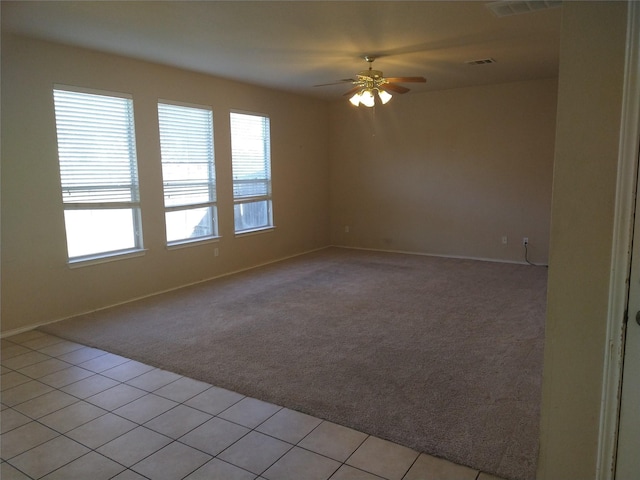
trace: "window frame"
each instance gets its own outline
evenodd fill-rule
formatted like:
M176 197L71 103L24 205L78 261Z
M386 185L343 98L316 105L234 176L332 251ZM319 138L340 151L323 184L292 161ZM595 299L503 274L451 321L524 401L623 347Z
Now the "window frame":
M271 119L269 115L264 113L234 109L231 109L229 115L229 129L231 153L232 181L234 232L236 236L242 236L262 233L271 231L275 229L273 210L273 190L272 185L273 181L271 155ZM265 152L267 156L266 162L268 175L265 179L236 180L235 175L235 168L236 160L234 156L233 135L234 134L232 117L234 114L257 117L267 120L267 137L262 139L264 143L266 140ZM267 214L267 224L263 226L238 230L236 227L236 207L257 202L266 202ZM238 183L265 183L266 193L260 195L240 196L236 196L235 190Z
M165 214L165 241L168 248L180 247L215 241L220 238L219 229L217 187L217 179L215 157L214 124L213 109L210 105L203 105L164 99L160 98L157 102L156 106L158 117L158 137L160 149L160 156L162 172L163 206ZM210 116L210 128L208 132L210 143L210 152L211 156L208 163L209 178L205 181L195 182L191 185L207 185L209 192L209 201L188 203L176 205L167 205L166 187L168 183L165 179L165 160L162 153L162 136L160 114L160 105L201 110L209 112ZM167 217L168 213L199 209L197 208L210 208L210 219L212 228L211 234L190 238L185 238L173 240L168 240Z
M140 191L140 186L135 121L135 111L133 94L60 84L53 84L52 91L52 97L59 181L65 228L65 241L67 249L67 262L69 266L74 267L99 263L144 255L145 250L143 236ZM64 194L79 188L64 184L65 170L69 168L61 157L61 138L58 109L56 98L56 91L64 93L92 95L124 100L127 102L128 115L126 128L127 134L123 141L127 143L130 178L129 188L131 200L127 201L67 201ZM66 216L66 211L81 211L84 210L127 210L131 212L133 246L125 248L117 248L86 254L71 256L69 238L69 225ZM101 191L101 187L90 188L89 184L83 186L86 191Z

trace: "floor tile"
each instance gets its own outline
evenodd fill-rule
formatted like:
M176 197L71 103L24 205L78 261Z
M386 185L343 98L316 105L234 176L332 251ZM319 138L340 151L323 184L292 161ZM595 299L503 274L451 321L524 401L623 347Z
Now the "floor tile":
M118 384L118 385L86 398L86 401L98 406L107 410L113 410L131 402L136 399L144 396L148 392L123 384Z
M33 421L1 435L0 440L0 452L3 459L7 460L50 440L60 435L51 429Z
M44 354L49 355L53 357L57 357L80 349L85 348L83 345L65 340L61 342L50 345L43 348L38 348L37 350Z
M2 463L0 466L0 478L4 480L31 480L28 476L6 463Z
M99 356L87 361L81 363L76 365L81 367L94 372L99 373L117 366L129 361L129 359L113 354L107 353L107 354Z
M282 408L276 405L253 398L246 397L218 415L222 418L240 424L249 428L255 428Z
M212 387L207 390L197 395L184 403L187 405L213 415L217 415L241 400L245 398L245 396L219 387Z
M0 434L2 434L12 430L28 423L32 421L30 418L15 410L10 408L0 411Z
M146 427L172 438L176 439L182 436L211 419L211 415L205 413L183 405L178 406L156 417L145 424Z
M90 347L83 347L83 348L58 356L59 359L75 365L77 365L96 358L108 354L104 351Z
M443 459L424 454L420 455L403 479L404 480L476 480L478 475L478 471L467 467L455 464Z
M208 384L185 377L180 377L179 379L156 390L153 392L156 394L177 402L184 402L193 397L206 390L211 387Z
M240 468L218 459L214 459L209 462L185 478L184 480L254 480L256 475Z
M266 471L261 475L270 480L298 480L302 478L306 480L326 480L340 467L340 463L325 457L297 447L290 450Z
M147 391L152 392L160 388L181 378L181 376L177 374L160 369L154 369L128 381L126 383L137 388Z
M54 358L47 358L49 359L18 369L19 372L32 378L37 379L44 376L70 367L70 364Z
M283 408L257 427L256 430L290 443L297 443L307 435L322 422L322 420L287 408Z
M74 403L80 401L75 397L58 390L54 390L15 406L14 409L34 419L36 419L49 414Z
M218 458L256 474L260 474L272 465L290 449L292 445L286 443L258 432L252 431L220 454Z
M56 388L60 388L88 377L95 375L94 373L76 366L70 366L70 367L44 376L37 379L41 382Z
M97 449L99 453L124 465L130 467L145 458L159 450L171 442L171 439L143 427L137 427Z
M330 422L324 421L299 443L301 447L326 456L338 461L343 462L357 450L366 439L367 435L358 431Z
M215 456L244 436L250 431L249 429L228 421L215 417L180 438L181 442Z
M148 480L147 478L131 470L125 470L125 471L119 474L112 478L112 480Z
M13 335L7 338L12 342L20 344L34 339L49 336L43 332L36 330L28 330L30 331L23 332L19 334Z
M61 433L65 433L99 417L108 412L89 403L82 401L78 402L47 415L39 419L39 422Z
M125 467L95 452L91 452L83 456L60 468L45 476L42 480L84 480L88 479L95 480L108 480L118 473L123 471Z
M39 478L59 468L89 452L89 449L70 439L63 436L59 436L24 453L12 459L11 464L28 475L34 478Z
M193 472L211 460L211 456L175 441L133 466L133 470L155 480L168 480L181 479L185 476Z
M22 345L31 349L36 350L65 341L59 337L52 336L45 334L37 338L22 342Z
M345 463L355 467L391 480L400 480L407 472L418 456L418 452L382 439L370 436L354 453Z
M95 449L115 439L137 427L135 423L110 413L108 413L84 424L66 433L67 436L90 448Z
M10 407L30 400L46 393L53 391L53 388L35 380L32 380L28 382L6 390L2 392L1 397L4 404Z
M11 358L27 353L31 352L31 350L23 346L15 344L11 344L10 346L5 347L3 346L0 352L0 357L3 362Z
M147 394L113 411L114 414L121 416L137 423L142 424L164 413L178 405L177 403L162 397L151 394Z
M63 391L79 398L84 399L99 393L116 386L120 384L116 381L100 375L95 374L91 376L68 385L59 389Z
M31 378L18 372L14 371L10 371L9 373L4 373L0 378L0 392L10 388L26 383L32 380Z
M345 464L343 464L338 470L331 478L331 480L386 480L381 477L355 468Z
M130 380L154 369L155 368L139 362L130 360L129 361L104 371L100 373L109 378L123 382Z
M18 370L37 363L50 359L51 357L36 351L28 351L28 352L13 357L6 360L2 360L2 364L6 367L14 370Z

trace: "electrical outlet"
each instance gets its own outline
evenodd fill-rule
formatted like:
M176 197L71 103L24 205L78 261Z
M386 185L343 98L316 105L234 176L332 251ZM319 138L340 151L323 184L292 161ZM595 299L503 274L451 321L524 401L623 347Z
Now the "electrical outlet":
M219 254L219 250L216 246L216 248L214 248L214 255L216 258Z
M526 246L529 244L529 240L528 237L523 237L523 245Z
M508 237L505 235L506 236L502 236L502 244L505 245L508 243Z
M344 229L345 233L349 233L350 232L350 228L349 226L345 226Z

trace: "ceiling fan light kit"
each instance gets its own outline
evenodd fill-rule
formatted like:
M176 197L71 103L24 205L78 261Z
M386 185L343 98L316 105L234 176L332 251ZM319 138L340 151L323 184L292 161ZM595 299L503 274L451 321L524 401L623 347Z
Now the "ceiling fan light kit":
M407 93L409 89L396 83L415 82L423 83L427 80L423 77L391 77L385 78L382 71L372 69L372 64L376 57L371 55L366 55L362 58L369 63L369 69L362 71L357 74L356 79L344 79L336 83L349 82L355 86L344 94L344 96L349 96L350 103L355 106L363 105L367 107L374 107L376 102L376 97L382 105L388 103L392 97L392 92L402 94ZM315 86L334 85L330 83Z
M380 101L385 105L392 97L392 95L385 91L377 88L373 89L365 88L355 93L349 100L355 107L361 104L367 107L373 107L375 104L375 97L377 96Z

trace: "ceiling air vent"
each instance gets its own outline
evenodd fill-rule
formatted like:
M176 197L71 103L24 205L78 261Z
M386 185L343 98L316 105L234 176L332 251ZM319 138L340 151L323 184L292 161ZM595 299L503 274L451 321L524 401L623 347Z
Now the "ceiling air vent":
M464 62L468 65L482 65L496 63L496 61L492 58L484 58L486 59L481 59L468 61Z
M558 0L535 0L531 1L517 0L506 0L504 1L499 1L486 4L486 7L489 8L496 17L501 17L534 12L540 10L558 7L562 6L562 1Z

